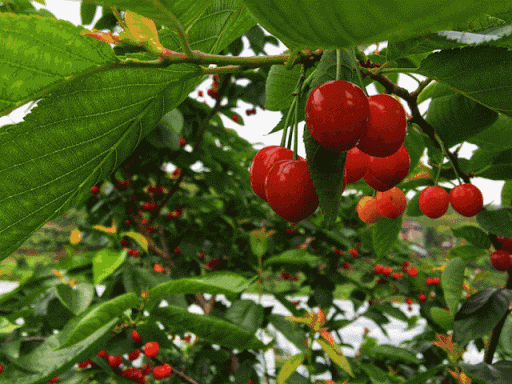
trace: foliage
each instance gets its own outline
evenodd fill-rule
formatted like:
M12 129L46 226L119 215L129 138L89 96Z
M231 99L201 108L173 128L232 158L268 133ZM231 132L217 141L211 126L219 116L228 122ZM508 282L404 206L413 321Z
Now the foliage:
M82 24L90 24L102 10L93 32L57 19L44 8L38 10L27 0L0 2L1 116L35 101L22 123L0 126L0 209L0 259L5 260L44 224L73 208L86 210L85 222L65 246L66 255L53 266L38 267L12 291L0 297L0 383L120 383L153 381L144 366L171 365L173 373L164 383L313 383L322 375L337 383L503 383L512 381L510 304L512 300L512 279L497 287L482 286L482 277L467 266L487 263L491 247L501 248L497 236L512 237L509 182L502 190L504 207L484 208L470 226L465 220L454 227L453 213L438 222L451 226L451 233L463 242L441 257L441 266L415 258L407 242L398 239L403 217L366 225L356 215L357 199L373 192L362 180L346 187L355 193L341 193L345 155L327 152L304 130L308 165L320 202L320 211L297 224L284 223L249 187L249 166L257 150L230 128L264 107L284 114L280 123L268 131L283 131L283 143L296 148L307 97L316 86L328 80L345 79L365 89L373 83L380 93L393 94L409 107L406 147L412 160L409 175L397 187L416 196L425 185L467 183L475 176L504 181L512 177L510 43L512 3L469 0L454 2L432 0L364 2L267 0L82 1ZM365 331L360 347L350 356L342 351L347 339L344 328L362 318L372 320L386 336L391 317L412 327L425 322L422 333L402 345L381 344ZM277 351L275 330L300 351L280 361L278 372L269 371L263 356ZM127 355L151 341L160 346L156 359L143 356L132 364ZM484 361L476 365L464 364L462 355L471 341L484 355ZM459 158L457 146L466 141L479 146L470 159ZM262 302L263 293L270 295L291 314L284 316ZM412 93L397 85L398 74L409 76L419 84ZM411 316L390 301L420 304L420 316ZM347 313L333 301L342 289L355 311ZM281 55L267 56L266 44L278 45L278 37L289 49ZM99 355L100 350L111 356L123 356L122 369ZM409 202L408 215L421 216L416 197ZM253 106L243 117L236 112L240 100ZM289 299L298 292L309 294L305 303ZM366 45L385 41L388 47L369 51ZM268 275L279 276L279 285L263 284ZM242 298L243 292L258 292L258 301ZM417 106L428 99L430 105L423 116ZM256 56L239 56L248 47ZM439 242L434 232L428 241ZM132 336L136 329L143 341Z

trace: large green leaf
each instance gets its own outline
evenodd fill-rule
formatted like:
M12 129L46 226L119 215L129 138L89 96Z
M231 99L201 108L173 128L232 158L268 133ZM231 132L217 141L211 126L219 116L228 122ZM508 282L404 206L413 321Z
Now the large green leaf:
M303 353L293 356L286 360L279 373L277 377L277 384L285 384L289 378L297 369L301 365L305 358L305 354Z
M488 335L507 313L509 306L512 301L512 291L504 288L499 289L484 289L474 294L466 300L455 316L454 329L454 341L462 347L464 347L472 340Z
M174 306L165 306L152 311L152 315L160 319L163 325L175 332L190 332L209 343L216 344L232 349L246 350L247 349L263 349L265 345L251 333L234 324L214 316L200 315L191 313L186 309Z
M301 327L300 324L286 320L285 316L280 315L276 314L271 314L268 318L270 322L277 330L279 332L301 351L305 351L306 347L304 341L306 337L306 334Z
M465 245L452 248L449 253L448 256L449 259L460 258L464 260L473 260L478 258L482 256L487 253L484 249L470 245Z
M453 318L458 309L463 287L462 289L466 264L467 263L460 258L455 258L448 263L443 270L441 278L441 285L446 303L449 308L452 319Z
M381 360L385 360L398 361L406 363L418 364L421 362L414 353L404 348L388 344L380 344L366 351L371 357L377 359Z
M27 102L36 98L88 71L97 71L101 66L118 62L117 58L109 45L80 34L83 28L75 26L67 21L31 16L15 15L11 13L0 13L0 60L2 64L0 71L0 92L2 96L0 100L0 117Z
M506 115L500 114L496 122L477 134L468 139L467 141L476 145L481 148L484 148L494 152L500 152L512 148L512 118Z
M492 209L484 208L476 217L478 223L481 227L489 232L498 236L508 237L512 237L512 208L506 207L508 208Z
M311 254L304 249L295 249L286 251L281 254L273 256L265 260L264 265L266 266L274 264L278 264L306 265L317 266L322 262L322 258Z
M272 111L278 111L286 109L291 105L294 96L292 95L297 85L301 72L301 68L299 65L295 65L292 69L288 69L283 65L273 65L270 70L267 79L265 93L266 97L265 102L265 108Z
M512 77L509 73L509 69L512 64L512 52L506 48L492 47L469 47L461 49L455 49L431 54L422 62L417 72L445 84L465 96L497 112L512 116L512 108L510 100L512 85ZM462 134L464 127L459 127L458 134Z
M93 260L93 280L95 284L99 284L101 282L111 275L122 265L126 258L127 252L126 250L117 250L109 248L103 248L97 252Z
M76 344L67 348L58 349L64 339L74 332L75 323L71 322L57 335L48 336L42 344L27 354L17 359L16 364L8 364L5 370L0 376L0 384L22 383L25 384L43 384L53 378L66 372L79 362L87 359L96 354L98 350L104 347L105 340L105 336L111 332L118 320L117 318L110 318L105 321L92 333ZM32 372L27 372L16 369L15 365L21 367L28 367Z
M245 299L243 300L238 300L233 302L226 312L225 319L242 328L248 332L254 334L262 326L264 318L264 308L260 305L251 300Z
M467 139L482 131L487 127L494 123L498 117L498 113L478 103L440 83L436 83L436 89L434 92L438 96L432 98L427 113L426 119L434 128L444 142L446 147L450 147Z
M496 384L509 384L512 380L512 362L503 360L501 360L491 365L485 363L481 363L474 365L464 363L460 365L462 369L475 383Z
M139 303L137 295L133 293L126 293L110 300L96 305L83 315L74 327L73 331L70 332L66 339L63 339L59 348L63 349L74 345L89 337L111 320L120 316L128 309L136 307Z
M380 259L389 253L398 238L398 235L401 229L402 221L402 216L395 219L381 218L377 223L372 226L372 235L373 249L375 250L377 258Z
M2 212L0 219L0 260L12 253L32 232L51 219L90 196L89 189L99 183L129 155L143 138L152 130L165 112L179 104L196 85L200 73L197 66L182 64L159 69L155 68L118 67L72 81L39 102L20 124L0 128L0 156L3 160L0 164L0 175L4 181L0 187L0 208Z
M451 228L452 231L455 237L462 238L466 240L475 246L484 249L488 250L491 244L489 237L489 235L479 228L475 226L464 226L456 228Z
M449 30L455 22L461 22L472 16L477 16L485 12L486 2L472 0L448 2L439 0L422 0L412 3L408 0L389 0L374 2L355 0L342 1L334 0L327 0L320 2L316 0L244 0L250 11L262 26L284 42L287 46L334 48L368 44L396 37L404 38L427 31Z
M55 287L56 293L58 298L64 306L70 310L73 314L78 315L88 308L91 303L95 293L95 289L93 285L85 283L81 283L72 288L70 285L64 284L60 284Z
M169 281L153 288L148 291L148 296L150 300L159 300L163 297L169 295L202 293L215 294L223 294L227 295L240 293L249 287L250 282L242 276L232 272L213 272L203 276L195 278L185 278Z
M334 347L322 339L318 339L317 341L326 354L327 354L332 361L351 376L354 377L352 370L347 358L343 355L340 346Z

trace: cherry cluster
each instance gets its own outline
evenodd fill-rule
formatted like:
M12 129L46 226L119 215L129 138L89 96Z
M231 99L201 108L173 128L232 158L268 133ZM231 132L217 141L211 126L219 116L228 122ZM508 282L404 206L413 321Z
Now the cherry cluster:
M419 201L419 207L422 213L431 218L438 218L443 216L447 211L450 204L455 211L466 217L472 217L479 213L483 208L483 196L481 192L477 187L470 183L467 183L456 186L448 193L444 188L437 186L426 187L420 194Z
M363 222L371 224L377 222L383 217L394 219L400 216L405 212L407 205L407 200L405 194L398 187L394 187L384 192L377 192L375 197L368 196L362 197L356 208L359 217Z

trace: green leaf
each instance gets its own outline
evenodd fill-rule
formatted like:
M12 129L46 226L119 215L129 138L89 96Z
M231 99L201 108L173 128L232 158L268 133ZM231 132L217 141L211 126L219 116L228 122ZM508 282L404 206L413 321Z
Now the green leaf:
M308 168L319 200L319 204L324 216L325 226L329 228L333 225L338 215L338 209L343 191L343 185L344 169L346 157L346 152L336 153L330 151L319 144L311 135L306 126L304 129L304 142L307 155Z
M91 3L85 0L81 2L80 7L81 24L83 25L87 25L92 23L96 14L97 8L97 4Z
M246 279L242 276L232 272L211 272L206 275L195 278L185 278L169 281L152 288L148 292L148 298L153 301L159 301L162 297L170 295L204 293L215 294L223 294L227 295L234 294L239 294L247 288L251 282Z
M465 245L457 247L451 249L448 255L448 259L460 258L464 260L474 260L486 254L488 252L481 248L470 245Z
M512 208L503 208L492 210L488 208L484 208L476 217L478 223L482 228L490 233L494 234L498 236L508 237L512 237Z
M119 317L128 309L136 307L139 303L137 295L133 293L126 293L110 300L96 305L83 315L77 323L74 328L60 346L59 349L63 349L74 345L86 339L96 332L113 319Z
M438 307L431 307L430 309L430 313L431 317L434 322L445 330L447 331L452 329L454 321L452 316L449 311L446 311L446 309Z
M450 310L451 318L453 318L458 309L463 287L462 289L464 278L465 268L467 263L458 257L447 263L441 275L441 285L446 303Z
M297 355L293 356L286 360L277 377L277 384L285 384L289 378L297 369L303 362L306 354L302 353Z
M93 259L97 252L83 252L85 253L78 254L68 257L60 258L56 264L55 269L60 270L70 270L82 268L92 265Z
M484 289L474 294L466 300L455 316L454 329L454 341L462 347L464 347L472 340L488 335L507 313L509 306L512 301L512 291L504 288L499 289Z
M3 96L0 101L0 116L6 115L16 108L53 90L58 86L68 82L88 71L97 71L101 66L115 64L118 60L110 45L80 34L84 29L63 20L33 16L16 15L3 11L0 15L0 60L2 64L2 75L0 79L0 92Z
M124 262L126 258L127 252L126 250L116 250L108 248L103 248L97 252L93 260L93 280L95 284L98 284L114 273Z
M409 153L410 159L410 171L414 170L419 163L420 159L424 152L426 147L424 137L416 130L414 126L408 125L407 134L404 145L407 149Z
M477 47L473 48L456 49L430 54L421 64L418 73L433 78L465 96L497 112L512 116L512 109L509 102L512 79L509 75L509 69L512 63L512 52L505 48L491 47ZM457 131L457 137L464 134L461 127L454 127ZM470 105L466 102L461 103L459 99L458 107ZM491 116L486 110L482 116ZM430 104L429 109L434 108ZM453 136L448 134L449 139ZM454 135L453 140L457 140Z
M449 88L445 84L437 83L435 92L438 93L438 97L433 97L429 105L427 112L426 120L430 123L448 148L472 137L494 123L498 117L498 113Z
M382 360L399 361L405 363L420 364L421 362L414 353L404 348L398 347L393 345L385 344L380 344L372 348L367 351L371 358Z
M502 360L490 365L485 363L481 363L474 365L463 363L459 365L467 375L477 383L494 384L509 384L512 380L512 362L503 360Z
M288 70L284 65L273 65L270 70L267 78L265 90L265 108L271 111L280 111L289 108L294 97L292 94L295 90L298 81L300 77L301 69L300 65L295 65L292 69Z
M180 136L184 121L183 115L181 113L178 109L174 109L163 116L155 129L149 133L146 139L149 143L157 148L167 148L173 151L177 151L181 148L180 141ZM146 242L146 252L147 250L147 239ZM140 233L139 236L143 237Z
M325 50L316 69L308 89L312 90L318 86L328 81L336 79L337 65L337 55L335 50ZM350 55L345 49L340 52L340 59L341 69L339 79L350 82L352 81L356 63L354 63Z
M0 340L4 340L8 337L17 329L21 327L21 325L11 323L7 318L3 317L0 316Z
M271 314L268 318L269 321L276 329L280 333L301 351L305 351L306 347L304 341L306 338L306 334L298 323L291 322L285 319L285 316L275 314Z
M5 127L0 132L1 142L0 155L4 160L0 165L0 173L4 179L0 189L0 208L3 213L0 218L1 247L0 260L12 253L30 234L44 223L61 214L70 207L81 203L90 196L90 188L104 180L134 149L146 134L151 131L160 119L163 113L179 104L196 85L200 74L196 66L181 64L157 69L127 67L108 69L101 67L101 72L71 81L38 102L37 106L19 124Z
M105 320L98 329L76 344L67 348L59 348L62 340L69 336L74 330L75 323L71 322L57 335L47 336L42 344L30 352L22 356L15 361L17 365L23 367L28 367L34 372L26 372L7 366L5 370L0 377L0 384L20 383L27 384L42 384L53 378L66 372L79 362L87 359L96 354L98 350L104 348L105 338L112 330L118 320L110 318Z
M340 367L343 371L347 372L350 376L354 377L354 375L347 359L343 354L340 347L336 349L334 348L323 339L318 339L316 340L324 351L334 363Z
M508 357L512 356L512 316L508 315L503 326L500 336L499 341L499 345L498 350L502 351Z
M252 253L259 258L263 256L267 252L268 248L268 240L271 235L269 232L256 230L250 232L249 237L250 245Z
M246 350L247 349L260 349L266 347L263 343L251 333L229 322L213 316L193 314L182 308L174 306L167 306L158 308L152 311L152 315L160 319L163 325L176 332L190 332L202 339L210 343L215 344L232 349Z
M404 384L426 384L430 378L431 378L439 373L440 371L445 369L445 365L438 365L428 369L428 370L423 372L419 372L413 377L403 383Z
M141 233L130 231L128 232L123 232L119 234L120 238L125 236L129 237L135 241L145 252L148 252L148 241L145 236L144 237Z
M481 148L494 152L500 152L512 148L512 118L501 113L496 121L484 130L473 136L467 140Z
M501 206L512 206L512 181L506 181L502 188L501 195Z
M479 228L475 226L464 226L457 228L451 228L452 231L455 237L463 238L475 246L484 249L488 250L490 248L491 244L488 234L483 231Z
M242 300L238 300L233 302L226 312L225 319L238 326L250 333L255 334L258 329L262 326L264 318L264 308L260 305L251 300L246 299Z
M376 223L372 227L372 236L373 248L376 252L377 260L379 260L386 255L387 255L392 248L398 238L398 235L401 229L402 221L402 216L395 219L382 218Z
M72 288L70 285L64 284L60 284L55 286L55 290L58 298L63 305L70 310L73 314L78 315L88 308L91 303L95 293L95 289L93 285L85 283L82 283Z
M356 0L345 1L329 0L319 3L314 0L244 0L250 11L263 27L282 41L287 46L305 47L339 48L372 43L398 37L404 38L428 31L434 31L450 29L454 22L462 22L471 16L477 16L484 12L480 1L469 1L452 3L435 0L417 0L412 8L407 0L393 1L383 1L371 6Z
M411 217L415 217L422 216L423 214L419 208L419 200L421 192L417 192L413 197L407 204L407 208L406 215Z
M319 256L313 255L309 253L304 249L293 249L284 252L281 254L271 257L264 261L264 266L276 264L281 264L306 265L315 266L319 265L323 261Z

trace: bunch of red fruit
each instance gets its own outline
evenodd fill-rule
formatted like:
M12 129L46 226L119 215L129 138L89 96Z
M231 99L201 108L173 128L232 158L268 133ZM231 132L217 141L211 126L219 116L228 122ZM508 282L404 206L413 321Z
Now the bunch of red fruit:
M437 186L426 187L420 194L419 201L419 207L421 212L430 218L438 218L443 216L447 211L450 204L455 211L466 217L472 217L479 213L483 208L483 197L481 191L471 183L467 183L456 186L448 193L444 188Z

